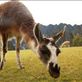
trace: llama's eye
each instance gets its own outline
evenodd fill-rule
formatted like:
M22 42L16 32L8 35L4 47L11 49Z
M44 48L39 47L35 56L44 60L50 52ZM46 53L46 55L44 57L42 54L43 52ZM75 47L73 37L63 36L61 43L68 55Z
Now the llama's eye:
M44 45L40 48L41 55L42 54L44 54L50 56L51 53L49 49Z
M48 48L45 46L43 46L41 50L43 52L41 53L47 54L45 53L49 52Z
M53 42L50 43L52 44L50 45L55 46L55 43Z
M40 60L41 58L43 62L46 63L47 63L50 58L51 53L49 49L45 46L43 46L39 48Z

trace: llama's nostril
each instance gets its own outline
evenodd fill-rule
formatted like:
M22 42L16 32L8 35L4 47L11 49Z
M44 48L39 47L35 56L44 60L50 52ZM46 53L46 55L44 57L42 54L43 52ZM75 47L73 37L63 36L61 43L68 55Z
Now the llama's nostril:
M53 65L52 61L51 63L48 64L52 67Z
M55 68L58 68L58 64L57 65L56 63Z

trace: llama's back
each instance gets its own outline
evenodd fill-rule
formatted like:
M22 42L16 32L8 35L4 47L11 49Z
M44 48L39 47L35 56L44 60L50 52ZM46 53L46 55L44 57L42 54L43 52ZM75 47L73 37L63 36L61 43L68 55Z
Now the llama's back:
M0 5L0 31L3 31L3 29L7 31L7 29L8 31L10 27L10 30L13 26L14 30L16 27L17 31L21 26L22 28L22 30L25 31L29 30L29 31L31 34L34 26L34 20L30 12L29 11L22 3L18 2L14 2L10 1L12 2L7 2L3 4Z

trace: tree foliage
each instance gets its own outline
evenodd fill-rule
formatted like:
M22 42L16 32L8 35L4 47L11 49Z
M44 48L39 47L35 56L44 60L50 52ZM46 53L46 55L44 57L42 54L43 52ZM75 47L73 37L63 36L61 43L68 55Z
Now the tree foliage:
M72 45L73 46L82 46L82 36L81 36L78 34L77 34L73 36Z

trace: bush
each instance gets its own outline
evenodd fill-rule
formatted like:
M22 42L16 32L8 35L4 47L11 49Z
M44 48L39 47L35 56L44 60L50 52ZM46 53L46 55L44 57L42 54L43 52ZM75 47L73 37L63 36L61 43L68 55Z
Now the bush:
M78 34L77 34L73 36L72 45L73 46L82 46L82 37Z

